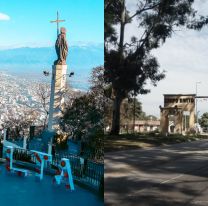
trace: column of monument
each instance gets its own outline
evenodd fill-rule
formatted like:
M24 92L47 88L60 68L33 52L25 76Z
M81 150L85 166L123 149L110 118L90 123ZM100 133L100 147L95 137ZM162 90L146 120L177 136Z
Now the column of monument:
M58 58L54 63L52 67L52 72L51 89L50 104L49 113L48 130L51 131L58 130L60 117L61 117L63 108L62 108L64 100L63 94L65 89L66 81L66 75L67 69L66 60L68 52L68 45L66 39L66 30L63 26L60 30L60 33L57 38L55 46Z

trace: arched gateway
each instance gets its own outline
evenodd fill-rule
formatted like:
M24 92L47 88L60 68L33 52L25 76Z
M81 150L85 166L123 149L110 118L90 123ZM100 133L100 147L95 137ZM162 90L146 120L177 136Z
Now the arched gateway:
M161 119L160 117L161 124L160 122L161 127L161 131L163 134L172 133L181 133L189 130L194 127L195 121L195 101L196 95L194 94L164 94L164 107L160 106L160 113Z

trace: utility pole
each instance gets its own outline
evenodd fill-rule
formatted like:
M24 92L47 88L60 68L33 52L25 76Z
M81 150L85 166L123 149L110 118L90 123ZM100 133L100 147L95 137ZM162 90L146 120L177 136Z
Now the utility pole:
M197 105L198 107L197 102L199 100L197 100L198 86L197 88L198 84L202 83L200 82L196 82L196 92L195 101L196 115L196 120L197 134L198 132L198 110Z
M135 133L135 120L136 106L136 93L134 90L134 95L133 108L133 133Z

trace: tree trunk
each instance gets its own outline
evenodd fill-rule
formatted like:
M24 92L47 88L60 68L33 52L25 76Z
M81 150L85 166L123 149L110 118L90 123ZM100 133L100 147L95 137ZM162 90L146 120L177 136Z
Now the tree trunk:
M111 134L116 135L118 135L120 131L120 109L123 98L122 98L119 96L117 94L114 100L113 107L113 112L112 125Z
M122 98L122 96L118 94L116 94L116 96L114 100L113 107L113 112L112 125L111 134L116 135L118 135L120 131L120 109L122 101L125 98ZM124 41L125 23L126 23L125 20L126 15L125 6L125 0L122 0L122 9L121 14L120 31L120 36L119 47L120 65L121 69L123 66L123 61Z
M125 0L123 0L122 3L122 10L121 15L120 30L120 37L119 46L120 62L121 63L123 58L123 54L124 46L123 47L124 43L124 39L125 25L125 18L126 14L125 7Z
M136 109L136 104L135 106L136 100L135 96L136 96L135 92L134 91L134 95L133 106L133 135L135 132L135 117L136 113L135 115Z

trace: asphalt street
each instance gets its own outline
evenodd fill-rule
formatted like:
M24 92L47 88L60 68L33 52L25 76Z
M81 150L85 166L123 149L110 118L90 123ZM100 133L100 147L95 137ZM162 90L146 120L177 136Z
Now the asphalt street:
M201 140L198 141L154 148L152 149L134 150L106 153L105 156L105 205L110 206L161 206L208 206L208 140Z

